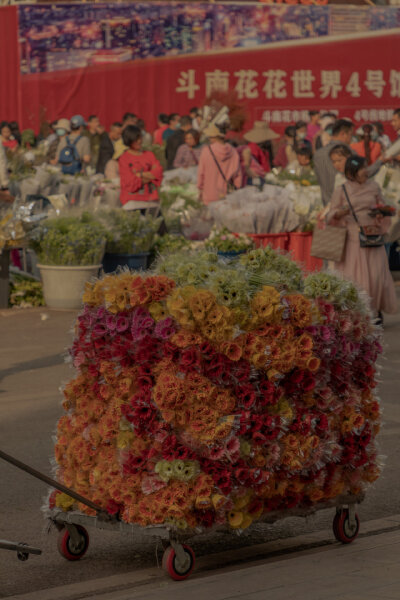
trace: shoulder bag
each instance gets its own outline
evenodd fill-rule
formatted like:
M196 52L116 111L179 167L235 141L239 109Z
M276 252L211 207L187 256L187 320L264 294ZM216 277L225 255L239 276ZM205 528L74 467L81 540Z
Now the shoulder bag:
M310 254L314 257L329 261L340 262L342 261L347 237L347 229L343 227L331 226L326 225L324 229L316 228L314 229Z
M359 233L360 247L364 248L373 247L379 247L385 245L384 234L375 234L371 235L366 233L364 229L360 224L355 212L350 201L348 193L346 189L345 184L343 184L342 187L344 191L346 199L350 208L353 217L359 227Z
M331 226L327 225L318 227L318 222L316 227L314 230L310 255L327 261L342 262L347 236L347 230L345 227ZM323 224L329 211L329 206L326 206L320 217Z

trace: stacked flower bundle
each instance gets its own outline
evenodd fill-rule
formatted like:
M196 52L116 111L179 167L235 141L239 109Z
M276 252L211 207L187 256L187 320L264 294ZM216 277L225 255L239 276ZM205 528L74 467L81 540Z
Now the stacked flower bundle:
M228 264L209 251L190 256L187 252L161 259L154 272L141 275L128 272L109 275L87 286L71 353L77 376L65 387L64 414L59 421L56 454L59 480L125 521L142 525L163 524L180 529L205 528L221 524L240 530L274 510L313 506L347 494L358 495L380 475L374 439L379 429L380 408L374 394L376 358L381 351L378 334L365 303L353 285L328 274L313 274L304 280L298 266L268 248L255 250ZM91 510L59 492L52 493L51 504L64 510L75 509L91 514Z

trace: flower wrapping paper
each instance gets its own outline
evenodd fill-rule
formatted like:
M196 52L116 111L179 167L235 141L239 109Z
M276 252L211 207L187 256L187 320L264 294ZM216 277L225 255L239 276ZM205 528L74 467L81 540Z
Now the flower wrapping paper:
M152 273L119 272L86 285L84 310L78 315L71 355L77 376L64 387L64 414L58 422L55 450L58 480L127 522L144 526L158 524L181 530L203 530L216 525L242 530L272 511L312 507L347 494L360 495L379 475L380 468L375 442L381 411L375 394L377 357L381 351L380 333L373 323L366 303L351 283L321 272L305 278L292 261L267 249L253 250L235 261L223 261L210 252L189 257L187 252L168 257ZM92 510L57 491L50 495L50 507L93 514Z

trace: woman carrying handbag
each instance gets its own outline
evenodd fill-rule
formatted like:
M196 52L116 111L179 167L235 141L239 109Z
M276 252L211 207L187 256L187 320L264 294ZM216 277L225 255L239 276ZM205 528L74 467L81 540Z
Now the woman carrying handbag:
M331 208L327 217L328 225L346 228L347 234L343 258L341 262L335 263L335 269L341 272L345 278L351 280L367 292L371 299L371 307L380 323L383 323L382 312L391 313L397 312L397 299L394 284L389 269L383 236L389 228L390 218L383 215L378 207L384 204L380 189L377 183L368 179L366 159L356 156L351 156L346 160L345 171L346 183L335 189L331 201Z

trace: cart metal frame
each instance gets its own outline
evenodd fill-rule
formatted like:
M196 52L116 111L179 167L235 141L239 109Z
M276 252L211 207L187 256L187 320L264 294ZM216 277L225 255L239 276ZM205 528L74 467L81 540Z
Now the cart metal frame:
M68 540L75 560L83 556L88 546L88 537L82 536L82 528L86 527L113 531L130 534L138 541L144 538L152 538L161 541L165 550L163 564L173 579L185 579L193 569L194 561L194 554L190 547L185 545L185 541L199 534L201 530L180 531L174 528L163 525L155 525L144 527L134 524L127 523L119 519L117 515L111 515L101 507L64 485L0 450L0 458L33 476L96 511L96 516L86 515L77 511L65 512L57 508L49 509L49 520L59 531L61 536L64 529L68 532ZM303 507L277 511L271 511L255 522L260 523L270 524L288 517L308 517L317 512L329 508L336 508L336 513L333 524L333 528L336 538L344 543L350 543L358 535L359 522L354 505L361 503L364 498L364 494L356 495L342 495L326 502L322 502L309 507ZM26 560L30 553L35 554L41 554L40 550L23 545L0 540L0 549L2 543L7 545L6 549L18 551L21 560ZM233 531L225 526L219 526L212 530L226 533ZM64 557L72 559L67 554L60 550Z

